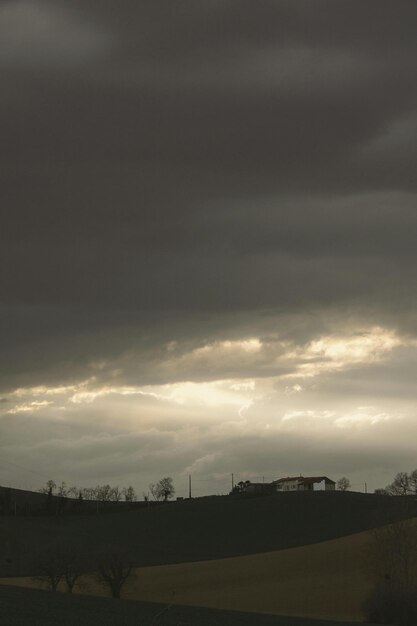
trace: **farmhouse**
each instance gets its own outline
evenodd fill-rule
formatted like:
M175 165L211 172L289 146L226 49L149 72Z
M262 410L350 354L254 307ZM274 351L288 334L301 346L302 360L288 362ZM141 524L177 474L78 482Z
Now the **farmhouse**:
M257 495L266 494L277 492L322 491L335 491L336 482L326 476L304 477L300 475L295 477L287 477L278 479L268 483L256 483L248 480L239 482L234 488L233 492Z
M309 490L316 491L335 491L335 482L326 476L310 477L296 476L298 477L285 477L272 482L272 483L277 491L305 491Z
M275 486L271 483L255 483L247 481L240 486L240 491L250 494L263 494L267 495L276 491Z

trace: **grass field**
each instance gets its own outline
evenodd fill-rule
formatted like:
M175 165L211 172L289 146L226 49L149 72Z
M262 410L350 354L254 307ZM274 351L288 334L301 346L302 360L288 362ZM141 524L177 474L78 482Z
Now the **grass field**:
M119 602L104 598L73 596L66 594L55 594L27 589L0 586L0 623L5 626L174 626L352 626L351 623L281 617L248 613L232 612L181 606L166 607L157 604L137 602Z
M191 606L291 616L351 621L363 621L362 606L375 581L366 565L369 554L370 533L365 532L306 546L260 554L198 562L140 568L135 570L124 591L123 598L167 604L171 603ZM95 595L103 595L107 592L98 585L95 576L86 576L79 591ZM1 580L9 584L39 585L30 578Z
M372 587L373 581L365 567L369 536L366 532L357 535L302 547L254 555L202 562L137 569L135 578L127 590L126 597L168 603L174 594L174 601L182 604L232 610L353 621L363 621L362 605Z
M254 555L199 562L141 568L136 569L123 594L124 598L167 604L171 603L240 611L343 620L362 621L362 605L372 586L372 581L365 569L366 548L369 534L361 533L356 535L302 547ZM96 582L94 576L86 576L82 582L82 593L102 595L106 593ZM39 586L30 578L1 581L15 584Z

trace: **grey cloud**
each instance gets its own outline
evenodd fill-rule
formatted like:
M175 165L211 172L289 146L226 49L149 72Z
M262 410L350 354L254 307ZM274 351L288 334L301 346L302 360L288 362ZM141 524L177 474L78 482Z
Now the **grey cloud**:
M107 47L107 43L105 33L97 31L92 24L86 24L81 21L69 10L65 7L65 3L51 2L47 0L5 0L0 8L0 67L26 69L64 68L76 67L88 60L93 59Z
M324 3L326 18L333 22L330 42L326 40L326 20L319 20L307 7L294 9L283 3L258 5L256 16L250 4L239 6L238 16L234 3L223 3L213 7L203 1L174 11L162 1L151 8L143 3L125 4L116 10L101 3L73 4L82 18L113 28L116 41L124 42L125 54L116 44L100 66L76 74L21 77L23 96L26 88L30 95L30 110L37 113L35 136L26 116L28 97L22 98L19 122L26 155L41 153L43 159L76 162L81 154L84 161L98 161L151 162L158 166L172 162L221 172L226 165L237 184L296 186L323 186L324 168L328 185L329 175L346 183L364 184L352 150L370 140L398 116L415 106L415 91L409 74L415 60L414 40L407 28L405 11L400 21L388 11L380 15L380 23L369 30L358 28L357 13L346 5L334 12ZM267 81L254 93L254 84L247 84L248 75L258 79L263 70L267 72ZM299 68L301 84L305 89L300 94L290 88ZM40 107L36 107L39 82L44 86ZM282 67L275 78L272 73L276 56ZM181 75L191 73L189 86L181 85ZM399 29L390 46L385 35L390 28L393 34ZM222 80L221 75L230 64L231 80ZM371 19L369 12L362 8L362 18ZM117 75L116 85L104 78ZM204 79L211 75L216 77L205 86ZM20 158L20 152L9 154L8 158ZM335 36L338 29L343 30L346 37ZM347 79L347 73L354 78L353 86ZM259 54L261 71L255 66ZM401 173L391 172L394 179ZM182 172L188 181L190 173ZM347 13L342 23L339 16Z
M148 49L188 62L210 51L241 48L245 51L253 47L264 46L271 42L295 42L315 46L320 45L330 49L342 47L363 49L372 54L388 56L387 42L402 49L415 48L413 18L416 14L415 6L410 3L401 3L401 10L392 2L385 3L375 15L374 1L368 0L353 8L348 0L339 1L336 5L327 0L319 1L312 7L308 0L285 0L278 2L271 0L260 0L254 12L251 0L196 1L191 5L186 1L177 2L174 7L168 0L159 0L151 4L131 1L124 2L123 10L110 4L104 6L97 0L78 0L74 5L85 15L91 15L130 35L124 41L124 47L130 55L137 49L143 57Z
M8 391L18 387L48 384L54 385L75 383L95 377L92 387L103 385L155 385L187 380L200 381L235 377L278 376L293 372L294 363L277 360L279 355L290 348L301 348L319 336L347 336L379 324L388 328L406 328L402 341L407 342L417 336L415 316L403 314L399 303L394 302L388 315L386 302L383 315L375 303L372 308L353 306L348 302L344 310L339 307L313 308L310 303L306 311L297 310L296 303L283 303L281 311L252 309L237 311L235 307L229 312L203 311L172 311L168 313L109 311L105 314L97 310L70 309L64 316L59 310L19 308L3 311L2 353L1 357L2 371L1 388ZM257 336L263 343L262 351L243 357L234 353L229 357L216 348L212 355L195 357L193 351L224 341L237 341ZM411 348L409 358L406 350L394 352L388 367L398 368L395 378L401 384L401 368L406 368L408 360L414 358ZM376 364L368 376L379 376ZM345 385L352 375L346 372ZM400 365L395 361L397 353ZM414 370L410 361L410 373ZM335 380L336 387L341 383Z
M404 403L408 403L413 406L415 398L415 374L417 366L417 357L415 347L402 348L395 349L387 359L368 367L357 366L346 371L322 377L319 384L319 388L322 393L326 394L328 398L335 398L340 396L371 399L376 402L386 404L391 398L391 404L399 408Z
M68 215L45 215L41 223L49 222L48 235L41 231L36 239L29 233L39 230L39 222L29 219L23 228L13 224L4 237L3 289L11 298L31 302L40 300L70 304L97 303L135 309L194 308L216 308L251 307L251 301L262 307L277 306L284 300L288 305L312 298L311 288L319 298L336 301L345 290L348 296L359 297L371 288L383 298L387 284L396 283L396 277L400 271L407 285L412 280L414 265L415 196L397 194L353 196L348 199L290 200L276 196L265 205L265 199L254 199L249 206L245 200L239 208L239 198L229 200L229 208L213 207L176 217L147 218L140 212L119 211L119 224L114 216L94 211L82 223L68 210ZM276 292L268 288L273 275L276 282ZM56 261L51 265L49 260L52 255Z
M183 436L180 428L176 435L156 431L124 434L102 433L79 438L75 430L70 438L63 429L60 438L49 438L33 446L18 441L10 447L11 459L22 458L22 469L10 466L10 471L22 481L38 485L51 476L58 480L87 485L105 481L122 484L132 482L139 493L147 490L148 484L163 475L173 475L180 494L183 486L185 496L187 470L192 468L196 488L200 493L215 492L227 492L230 487L230 472L234 471L236 479L259 479L263 474L269 479L281 475L303 472L307 474L326 473L336 478L340 475L348 474L354 482L367 480L369 489L384 486L400 468L412 468L415 460L411 446L405 443L415 431L414 421L401 424L400 436L395 431L397 425L381 426L379 434L374 427L368 434L371 441L365 442L362 437L345 434L342 440L340 431L324 438L322 434L281 432L259 435L251 432L246 436L216 436L215 431L209 432L190 444ZM387 442L390 437L397 440L395 447ZM8 475L7 464L1 464L5 469L6 480ZM356 489L363 490L362 484Z

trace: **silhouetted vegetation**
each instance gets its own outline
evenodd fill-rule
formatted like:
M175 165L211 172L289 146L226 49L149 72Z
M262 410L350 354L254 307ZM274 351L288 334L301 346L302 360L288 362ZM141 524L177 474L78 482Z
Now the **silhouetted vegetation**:
M48 587L51 591L56 591L61 581L65 581L68 592L72 592L75 584L81 573L76 550L74 547L49 544L51 545L46 546L43 552L37 555L34 561L34 568L37 574L34 578L40 581Z
M391 483L383 490L375 490L375 492L383 493L389 495L398 495L402 496L409 495L417 495L417 469L415 469L409 473L405 472L398 472L395 477L392 483Z
M337 490L342 491L346 491L350 489L351 485L350 480L346 477L341 477L337 482L336 484Z
M136 493L133 487L129 486L122 489L122 494L127 502L132 502L136 500Z
M172 498L175 493L175 490L171 476L163 478L155 484L150 484L149 489L151 493L155 500L162 500L166 502L168 499Z
M417 579L415 565L417 557L417 527L414 519L404 519L371 531L372 540L370 548L369 564L378 581L364 608L366 620L370 623L393 624L400 626L415 626L417 622Z
M103 585L109 589L113 598L120 599L122 588L131 574L132 570L132 565L123 555L116 553L114 553L103 559L99 565L99 580Z
M128 502L132 502L136 500L136 493L132 485L121 488L107 484L81 488L74 485L68 487L64 481L59 486L52 480L48 480L46 484L39 489L40 493L48 494L48 497L57 496L63 498L78 498L82 500L92 500L102 502L119 502L123 498Z

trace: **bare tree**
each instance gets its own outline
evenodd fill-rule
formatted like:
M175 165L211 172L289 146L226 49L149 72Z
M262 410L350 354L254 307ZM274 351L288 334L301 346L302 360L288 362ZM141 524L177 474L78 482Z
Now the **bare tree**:
M68 495L68 491L66 483L63 480L59 486L58 485L58 490L57 495L61 497L67 497Z
M399 472L395 477L393 482L387 487L387 489L391 495L406 495L411 492L410 479L409 475L405 472Z
M122 588L131 574L132 570L132 566L131 563L127 563L125 559L119 554L112 554L101 562L99 566L99 581L109 589L113 598L120 598Z
M122 493L124 497L126 502L132 502L136 500L136 494L134 489L131 485L122 489Z
M96 499L100 501L107 502L111 500L112 493L112 489L110 485L108 484L104 484L106 485L98 485L95 489L95 495Z
M409 475L409 489L413 494L417 495L417 469L414 469Z
M132 501L136 500L136 494L134 488L130 486L122 488L118 486L113 487L109 484L99 485L93 488L89 487L80 488L74 485L69 487L64 481L58 486L53 480L49 480L39 491L50 496L55 495L62 497L72 497L77 498L81 495L82 499L89 500L96 500L104 502L119 502L124 497L126 501Z
M346 477L341 477L337 482L337 489L341 491L348 491L351 486L350 480Z
M392 483L388 485L384 490L379 489L378 492L383 494L399 496L412 495L417 495L417 469L415 469L409 473L405 472L398 472L395 477Z
M86 488L82 488L80 491L81 494L83 499L88 500L95 500L96 498L96 488L87 487Z
M81 574L81 570L76 551L74 548L69 547L64 551L63 556L63 576L69 593L72 593L76 582L80 578Z
M50 495L54 495L53 494L57 486L54 480L48 480L45 485L45 486L39 489L40 492L43 493Z
M175 493L175 489L173 483L172 477L166 477L161 479L158 483L149 485L150 491L155 500L161 500L166 501L171 498L172 498Z
M119 502L121 499L123 494L121 489L117 486L113 487L112 487L110 491L109 499L114 502Z
M77 486L73 485L74 486L70 486L67 490L67 497L71 497L75 498L79 497L79 495L81 491Z
M55 545L51 545L40 555L35 560L34 566L38 574L33 578L47 585L50 590L56 591L61 581L64 580L67 586L67 590L71 593L77 580L81 575L81 571L78 563L76 549L70 546L63 547Z
M39 573L33 578L36 580L44 584L52 591L56 591L64 575L64 569L61 557L55 550L49 549L48 551L40 555L35 559L34 566L35 570Z
M104 502L111 502L109 501L118 502L121 500L122 494L122 490L117 486L113 487L108 484L103 485L97 485L93 490L95 499Z

